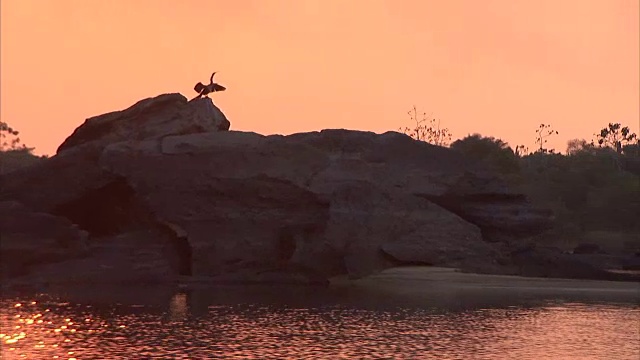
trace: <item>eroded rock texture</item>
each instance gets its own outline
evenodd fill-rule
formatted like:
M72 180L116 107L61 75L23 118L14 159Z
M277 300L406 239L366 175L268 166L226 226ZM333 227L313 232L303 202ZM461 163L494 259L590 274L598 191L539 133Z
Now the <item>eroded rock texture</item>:
M490 269L502 255L492 241L512 241L544 231L551 223L551 213L531 208L523 195L511 192L499 178L484 172L453 151L414 140L395 131L382 134L344 130L329 130L285 136L229 131L230 123L208 97L190 103L180 94L168 94L140 101L128 109L87 119L59 148L57 155L40 164L3 176L0 200L16 200L34 210L62 218L90 234L88 260L74 261L73 272L88 274L77 279L141 279L163 281L181 275L233 281L322 282L334 275L364 276L393 265L420 264L457 267L471 270ZM62 270L49 266L47 272L61 274Z

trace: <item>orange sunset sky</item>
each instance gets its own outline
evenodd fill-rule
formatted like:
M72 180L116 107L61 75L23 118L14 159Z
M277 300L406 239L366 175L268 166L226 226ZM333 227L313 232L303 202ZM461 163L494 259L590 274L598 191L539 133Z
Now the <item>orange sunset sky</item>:
M593 139L592 135L610 122L620 122L640 132L639 0L209 0L1 0L1 119L21 132L21 139L39 154L54 154L57 147L85 118L128 107L140 99L174 91L194 97L193 84L207 81L211 72L217 70L216 80L228 89L212 97L231 122L231 129L270 134L286 134L330 128L343 128L383 132L411 124L407 112L413 105L440 119L456 139L475 132L500 138L512 145L525 144L533 151L536 127L541 123L550 123L561 134L549 140L550 147L565 152L567 139L578 138Z

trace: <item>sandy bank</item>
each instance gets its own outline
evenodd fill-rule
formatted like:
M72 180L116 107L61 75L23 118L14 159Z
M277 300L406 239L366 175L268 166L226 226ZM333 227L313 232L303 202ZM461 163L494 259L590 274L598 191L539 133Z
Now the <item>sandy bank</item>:
M450 268L416 266L392 268L371 276L357 280L350 280L345 277L339 277L332 279L332 285L338 287L353 287L367 289L374 289L399 293L417 293L432 292L436 290L480 290L484 291L492 289L499 291L568 293L616 293L637 296L640 301L640 283L629 282L544 278L523 277L515 276L463 273Z

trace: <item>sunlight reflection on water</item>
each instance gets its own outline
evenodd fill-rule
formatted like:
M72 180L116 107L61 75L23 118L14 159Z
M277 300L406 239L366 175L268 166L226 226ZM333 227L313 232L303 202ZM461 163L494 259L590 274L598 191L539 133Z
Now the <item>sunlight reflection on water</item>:
M640 307L620 304L552 303L536 307L511 306L460 310L455 311L430 307L420 308L370 309L332 305L324 307L298 307L257 304L231 305L208 305L203 313L190 312L189 295L182 293L173 296L166 308L143 305L121 305L99 306L60 301L46 296L27 298L4 298L0 302L2 358L121 359L161 357L183 359L223 358L262 359L274 358L319 359L351 358L358 359L374 359L381 358L412 359L429 357L471 359L557 359L568 358L591 359L640 359Z

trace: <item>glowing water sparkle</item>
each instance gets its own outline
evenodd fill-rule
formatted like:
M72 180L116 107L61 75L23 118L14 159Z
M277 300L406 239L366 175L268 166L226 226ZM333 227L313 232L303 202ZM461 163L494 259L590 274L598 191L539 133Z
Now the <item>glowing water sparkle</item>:
M0 303L2 359L31 358L88 359L92 358L129 359L134 353L136 358L182 358L269 359L273 358L326 359L346 358L359 359L391 358L398 359L434 358L467 359L636 359L640 358L640 308L636 304L553 301L540 301L535 304L520 304L458 308L413 304L409 306L359 306L351 300L347 306L339 302L296 304L253 301L232 304L211 302L197 294L178 293L169 297L166 306L138 304L89 304L41 296L3 298Z

